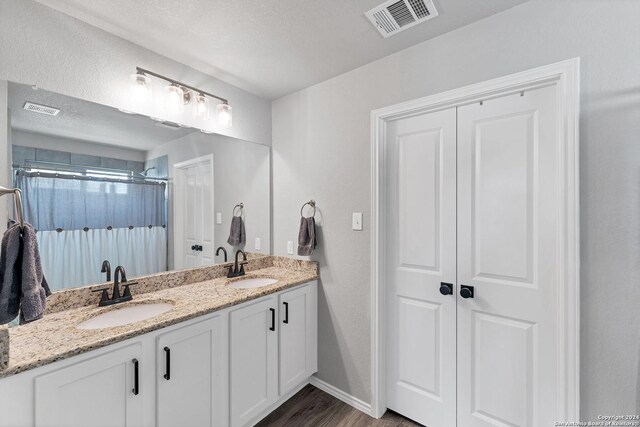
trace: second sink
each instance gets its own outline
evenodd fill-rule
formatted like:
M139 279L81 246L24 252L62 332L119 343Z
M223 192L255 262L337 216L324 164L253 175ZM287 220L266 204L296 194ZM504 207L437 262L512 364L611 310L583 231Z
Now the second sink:
M256 288L271 285L277 283L278 279L266 278L249 278L246 279L235 281L227 285L228 286L233 288L244 289Z

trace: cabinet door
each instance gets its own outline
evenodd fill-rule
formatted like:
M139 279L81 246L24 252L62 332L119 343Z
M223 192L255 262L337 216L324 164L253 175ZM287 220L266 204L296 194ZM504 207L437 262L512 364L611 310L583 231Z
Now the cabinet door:
M275 296L270 296L246 307L231 312L230 317L231 349L230 354L231 382L231 421L234 426L245 425L276 401L278 392L277 377L278 366L277 361L277 301Z
M282 293L279 297L280 307L280 330L279 334L280 364L279 379L280 395L286 394L317 371L317 284L313 284Z
M142 393L153 393L151 389L145 389L145 385L136 380L136 360L141 365L141 344L137 343L58 370L35 378L35 426L40 427L48 426L83 427L91 427L142 426L143 420Z
M226 330L223 316L218 316L213 318L160 335L157 339L157 426L164 427L183 425L206 426L221 426L228 425L226 354L227 344Z

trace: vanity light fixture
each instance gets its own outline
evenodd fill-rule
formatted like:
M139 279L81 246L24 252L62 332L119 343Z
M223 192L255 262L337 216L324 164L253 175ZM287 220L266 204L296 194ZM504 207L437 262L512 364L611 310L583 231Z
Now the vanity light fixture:
M168 113L172 115L179 114L183 113L184 107L184 91L181 87L174 83L165 86L165 106Z
M136 73L130 76L132 85L131 90L135 102L151 102L151 76L164 80L169 83L164 89L165 95L165 105L168 113L174 115L184 113L184 106L190 104L194 99L193 112L194 116L200 120L207 121L210 116L210 98L214 98L220 101L216 106L216 116L220 125L228 128L232 126L232 109L227 99L215 95L167 77L136 66Z
M138 69L136 73L130 75L130 84L131 82L130 90L133 103L138 105L150 103L152 100L152 84L151 80L142 70Z

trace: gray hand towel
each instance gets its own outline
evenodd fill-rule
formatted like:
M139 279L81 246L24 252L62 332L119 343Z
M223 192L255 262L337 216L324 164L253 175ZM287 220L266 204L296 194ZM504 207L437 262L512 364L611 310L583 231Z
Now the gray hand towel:
M246 242L246 238L244 222L241 216L233 216L230 229L230 234L227 243L233 246L240 246Z
M36 230L30 225L25 223L21 237L20 228L17 224L10 227L4 234L0 248L0 324L10 323L20 313L20 322L25 323L39 319L43 316L46 305L46 298L51 292L42 272L40 257L36 237Z
M301 217L300 227L298 239L298 255L305 256L311 255L317 244L316 230L315 221L314 217Z

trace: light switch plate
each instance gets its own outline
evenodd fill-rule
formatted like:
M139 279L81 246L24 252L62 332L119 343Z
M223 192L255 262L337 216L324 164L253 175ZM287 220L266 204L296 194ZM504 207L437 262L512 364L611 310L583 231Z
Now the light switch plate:
M356 231L362 231L363 229L363 214L361 213L353 213L352 216L352 229Z
M261 242L260 238L255 238L255 248L256 250L260 250Z
M217 214L216 212L216 223L218 224L222 224L222 215L219 211Z
M293 241L288 241L287 244L287 252L289 255L293 255L294 251L294 246Z

